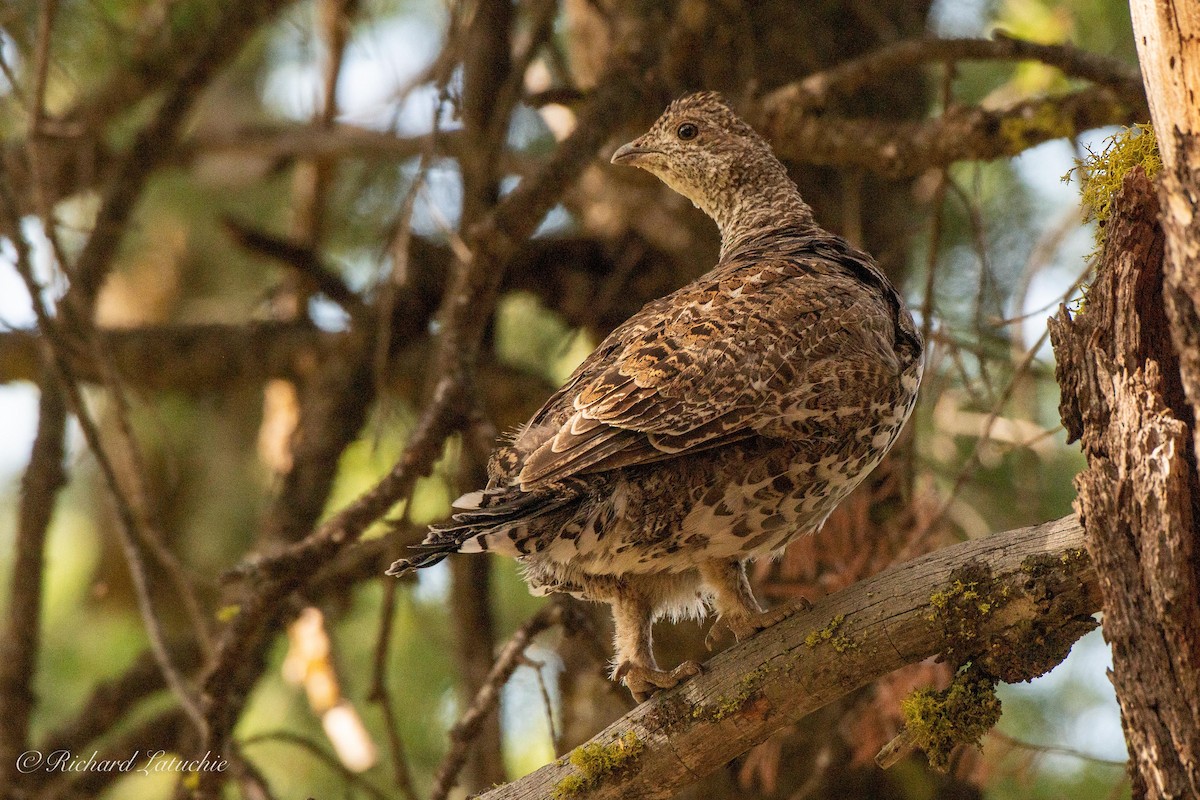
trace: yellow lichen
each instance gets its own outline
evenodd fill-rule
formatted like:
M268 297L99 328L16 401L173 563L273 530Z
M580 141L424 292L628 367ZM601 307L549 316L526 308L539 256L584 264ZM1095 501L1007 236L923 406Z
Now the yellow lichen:
M732 696L720 698L714 703L699 705L694 708L692 714L693 718L700 719L710 722L717 722L741 710L749 700L750 694L740 692Z
M995 693L995 680L968 668L956 676L952 684L943 692L926 689L916 690L900 702L906 729L914 744L925 752L932 767L940 771L946 771L952 751L960 744L972 744L978 746L983 735L995 725L1001 715L1001 704Z
M812 631L805 637L805 645L812 649L823 642L830 642L837 652L843 653L858 647L852 640L843 633L838 632L845 619L845 614L839 614L832 619L829 624L822 629Z
M951 572L949 581L929 596L929 611L926 616L929 621L940 626L948 641L942 655L953 664L962 664L981 651L981 631L986 620L1009 600L1009 586L996 580L987 564L972 562Z
M1073 121L1061 113L1057 105L1051 101L1046 101L1034 109L1030 110L1027 116L1011 116L1003 118L1000 123L999 135L1014 151L1019 152L1047 140L1072 136L1075 132Z
M582 745L571 752L568 757L568 762L579 771L566 776L558 782L552 795L554 800L565 800L584 790L598 785L601 779L618 771L638 756L644 747L643 743L634 731L628 731L622 737L607 745L595 743Z
M776 666L764 665L746 674L739 682L739 688L733 694L719 697L714 702L699 704L693 707L691 713L692 719L702 719L709 722L716 722L742 710L759 694L763 681L767 675L777 671Z

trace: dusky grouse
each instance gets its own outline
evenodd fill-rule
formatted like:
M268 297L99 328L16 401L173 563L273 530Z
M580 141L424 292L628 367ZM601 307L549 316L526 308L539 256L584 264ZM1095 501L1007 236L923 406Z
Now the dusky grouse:
M563 592L612 605L616 628L613 678L623 681L638 700L700 671L693 661L661 671L652 652L651 624L660 617L702 616L710 607L739 640L780 620L790 609L762 612L745 578L746 560L779 553L794 538L817 531L832 511L879 462L896 439L914 404L922 369L922 340L899 294L866 254L816 224L809 208L764 139L734 114L718 93L702 92L675 100L645 135L617 149L611 161L649 170L716 220L723 241L716 268L670 295L650 303L610 334L536 414L490 459L488 488L458 498L452 522L433 526L413 558L393 563L389 575L430 565L455 552L497 552L518 558L533 593Z

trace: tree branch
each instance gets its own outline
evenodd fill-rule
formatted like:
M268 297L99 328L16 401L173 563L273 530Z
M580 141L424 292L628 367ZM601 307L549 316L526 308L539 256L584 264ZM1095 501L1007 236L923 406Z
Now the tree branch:
M1127 101L1108 87L1092 86L1063 96L1022 101L1004 109L989 109L975 106L952 106L936 118L920 122L841 118L817 114L802 105L765 103L770 110L761 111L754 120L755 127L771 142L779 157L793 162L840 167L858 167L891 178L914 177L931 168L966 160L986 160L1015 155L1043 141L1074 136L1084 131L1110 124L1130 124L1144 119L1144 106Z
M151 174L170 154L187 115L201 95L203 89L225 63L238 53L242 45L260 25L284 5L285 0L257 0L253 2L234 2L227 7L211 33L206 37L187 67L171 85L171 89L151 121L139 131L133 144L116 165L97 213L93 229L72 271L71 295L77 295L83 313L79 313L79 322L86 325L91 319L91 307L105 279L127 224Z
M1140 74L1137 68L1119 59L1085 51L1068 45L1043 44L1017 39L998 32L995 39L913 39L897 42L775 90L763 99L763 110L768 114L776 113L783 106L791 106L792 111L817 108L826 104L834 93L847 94L903 70L930 63L976 60L1036 61L1058 68L1065 74L1113 89L1130 102L1145 104Z
M43 370L37 433L22 483L5 638L0 648L0 782L16 787L24 777L17 773L17 757L28 748L30 721L35 705L34 682L40 652L46 539L60 489L65 485L67 477L63 466L67 412L66 401L51 369Z
M900 565L823 599L809 611L800 613L711 659L702 674L667 693L642 704L566 758L548 765L522 779L483 794L479 800L665 798L730 761L777 730L897 668L941 653L958 662L966 660L1009 683L1042 674L1060 661L1078 637L1096 625L1090 615L1100 607L1095 574L1083 549L1083 532L1077 519L1069 517L1036 526L1010 531L955 545Z
M329 357L342 359L349 344L346 334L322 332L306 322L252 321L241 324L148 325L127 329L106 329L98 332L123 384L136 392L177 391L189 394L217 394L277 377L301 382ZM584 237L561 237L527 241L512 258L498 291L529 291L562 314L568 324L606 333L651 299L677 288L675 265L662 266L673 257L641 240L622 245ZM416 267L397 296L391 324L394 351L405 351L426 337L429 322L445 290L453 256L448 247L415 237L411 242L409 258ZM40 336L32 330L0 331L0 383L39 380ZM595 287L621 269L639 276L598 310ZM82 381L101 382L100 365L91 362L84 351L72 350L71 368ZM297 247L296 252L271 250L271 255L311 262L319 256L310 250ZM619 263L633 251L637 256L629 265Z
M563 620L564 608L561 604L548 604L518 628L503 647L472 698L467 708L449 732L451 747L439 766L430 795L431 800L446 800L468 758L471 745L480 734L484 724L499 705L501 690L524 660L524 652L537 634Z

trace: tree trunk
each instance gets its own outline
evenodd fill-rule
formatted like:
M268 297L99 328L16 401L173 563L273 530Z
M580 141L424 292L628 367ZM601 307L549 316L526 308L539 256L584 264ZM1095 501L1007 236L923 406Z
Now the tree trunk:
M1164 164L1158 193L1139 169L1130 175L1116 197L1099 274L1088 295L1087 310L1074 319L1063 309L1052 326L1063 398L1062 417L1073 438L1080 438L1090 467L1076 479L1079 510L1104 593L1105 635L1114 647L1114 680L1129 748L1135 797L1179 798L1200 796L1200 565L1197 555L1196 409L1200 406L1200 279L1195 267L1200 254L1200 220L1196 217L1200 190L1200 103L1200 10L1195 3L1170 0L1132 0L1131 9L1150 109Z
M1104 634L1113 647L1113 676L1129 750L1135 797L1175 798L1200 797L1200 610L1197 580L1195 513L1197 495L1188 407L1162 301L1164 234L1158 223L1159 208L1153 187L1140 168L1131 173L1115 198L1098 276L1088 291L1086 309L1074 317L1064 307L1050 323L1062 396L1060 411L1071 440L1080 439L1089 465L1076 479L1076 506L1085 529L1088 549L1098 570L1104 603Z

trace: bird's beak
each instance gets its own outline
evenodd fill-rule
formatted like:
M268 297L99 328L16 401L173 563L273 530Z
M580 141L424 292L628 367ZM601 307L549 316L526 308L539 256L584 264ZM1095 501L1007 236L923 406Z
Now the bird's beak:
M641 161L649 154L657 154L659 151L642 146L640 138L639 139L623 145L615 151L611 159L611 163L638 166Z

